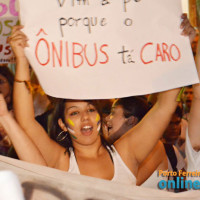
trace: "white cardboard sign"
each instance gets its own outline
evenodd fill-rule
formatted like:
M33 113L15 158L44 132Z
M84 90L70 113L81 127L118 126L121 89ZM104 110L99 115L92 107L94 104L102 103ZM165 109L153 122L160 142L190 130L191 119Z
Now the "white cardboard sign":
M14 62L14 58L11 47L10 46L7 42L7 38L11 33L12 27L18 24L19 24L18 15L18 10L17 1L15 0L1 0L0 3L0 64L3 63L7 63Z
M20 13L21 23L25 26L24 31L29 39L29 46L26 50L26 54L37 75L42 87L47 94L56 97L78 99L100 99L121 97L146 94L157 92L196 83L198 79L192 54L188 38L180 35L181 11L181 0L84 0L73 0L69 1L63 0L19 0L20 4Z

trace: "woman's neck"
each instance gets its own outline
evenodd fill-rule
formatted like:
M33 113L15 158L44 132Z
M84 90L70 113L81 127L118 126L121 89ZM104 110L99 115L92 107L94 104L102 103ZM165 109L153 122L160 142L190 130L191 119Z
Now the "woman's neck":
M101 155L105 148L104 148L102 144L101 139L99 136L98 139L93 143L89 145L83 145L75 142L73 143L74 149L75 154L79 156L90 157L92 158L97 157L100 155Z

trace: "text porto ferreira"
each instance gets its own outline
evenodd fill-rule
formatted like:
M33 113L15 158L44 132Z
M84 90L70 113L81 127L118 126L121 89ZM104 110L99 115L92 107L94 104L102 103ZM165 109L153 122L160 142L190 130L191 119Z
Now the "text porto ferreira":
M160 170L159 169L158 174L159 177L163 177L163 180L159 181L158 184L158 188L162 190L165 189L184 189L188 190L192 189L196 190L200 190L200 171L192 171L192 172L180 170L176 171L166 171ZM191 180L187 180L188 177ZM195 178L194 179L194 180L191 179ZM167 181L166 179L167 177Z

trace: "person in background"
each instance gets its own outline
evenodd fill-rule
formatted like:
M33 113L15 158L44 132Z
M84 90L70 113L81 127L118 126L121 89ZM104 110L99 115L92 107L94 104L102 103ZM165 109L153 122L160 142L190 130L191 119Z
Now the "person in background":
M163 139L162 137L163 142L169 144L176 145L177 142L180 136L181 132L181 126L182 114L182 110L180 106L177 106L176 110L172 117L170 122L163 135Z
M7 66L6 63L5 65L1 65L0 68L0 93L2 93L4 97L9 111L11 111L13 108L13 88L14 80L14 76L13 74Z
M184 89L182 96L183 112L183 118L187 120L188 122L189 118L189 114L190 110L193 97L193 90L191 84L190 86L186 86Z
M13 90L14 76L7 66L6 64L0 66L0 92L3 96L5 99L7 107L9 112L13 115ZM1 123L0 126L0 155L8 156L10 151L11 151L12 147L11 141Z
M105 117L104 116L105 121L103 129L105 129L104 133L103 131L105 137L110 144L112 144L116 141L122 136L130 129L140 122L141 120L149 110L149 107L146 101L146 100L141 97L129 97L125 98L121 98L114 101L111 107L111 110L109 115Z
M145 99L141 97L129 97L125 98L118 99L113 103L110 115L106 117L107 125L106 123L107 130L104 134L107 140L112 144L118 140L129 130L138 124L149 110L149 105ZM174 146L170 145L164 145L160 140L148 156L141 164L138 170L137 179L137 185L150 188L158 189L157 185L159 181L163 179L163 177L157 177L158 172L157 170L169 171L182 170L184 169L185 165L184 159L183 159L178 151ZM180 134L180 130L178 130L178 135ZM144 142L147 138L143 138ZM179 122L179 124L181 120L181 116ZM102 129L106 131L106 128ZM170 131L172 129L168 128Z
M177 146L182 156L185 158L185 146L186 132L188 128L188 123L190 110L193 97L193 92L192 85L185 87L181 98L183 110L181 122L181 131L180 135L178 139Z
M10 113L7 106L7 102L6 102L4 97L3 94L0 94L0 122L3 128L11 140L14 147L20 159L25 161L35 163L35 164L46 165L46 163L40 152L37 148L36 146L30 139L16 121L13 116L11 112Z

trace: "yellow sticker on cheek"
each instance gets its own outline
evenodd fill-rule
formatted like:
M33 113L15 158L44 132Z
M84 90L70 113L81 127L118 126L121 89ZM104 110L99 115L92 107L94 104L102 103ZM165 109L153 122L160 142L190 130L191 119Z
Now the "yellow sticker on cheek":
M97 123L100 119L100 117L98 113L96 117L96 121Z
M71 119L67 119L68 123L72 126L74 127L75 126L72 120Z

